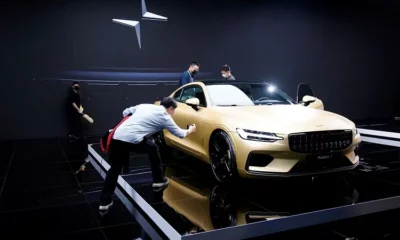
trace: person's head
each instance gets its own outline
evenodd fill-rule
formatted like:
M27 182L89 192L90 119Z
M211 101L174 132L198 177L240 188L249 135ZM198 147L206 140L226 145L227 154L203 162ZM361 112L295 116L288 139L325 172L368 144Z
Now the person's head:
M72 88L77 92L78 92L80 87L79 82L73 82L72 84Z
M161 107L162 106L166 109L167 113L171 115L172 116L174 114L175 110L177 107L177 103L174 99L170 97L167 97L163 99L160 103Z
M198 73L199 72L200 64L194 61L192 62L191 63L189 67L189 71L194 75Z
M222 66L221 70L221 74L223 78L229 78L231 74L231 71L229 65L226 64Z

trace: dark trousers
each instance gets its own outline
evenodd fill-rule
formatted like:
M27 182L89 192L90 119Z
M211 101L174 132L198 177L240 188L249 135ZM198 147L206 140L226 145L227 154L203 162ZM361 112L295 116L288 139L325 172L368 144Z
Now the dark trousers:
M73 135L77 137L81 137L83 132L83 130L81 114L73 112L74 113L68 113L68 121L69 135Z
M103 189L101 195L100 200L100 204L104 206L110 203L112 199L112 195L116 188L119 175L123 167L128 165L130 152L144 153L148 153L149 159L151 166L152 174L154 183L159 183L164 181L164 174L158 147L155 142L154 139L149 137L144 139L143 141L138 144L134 144L121 141L113 139L110 144L109 151L109 159L111 163L111 167L108 171L105 180Z

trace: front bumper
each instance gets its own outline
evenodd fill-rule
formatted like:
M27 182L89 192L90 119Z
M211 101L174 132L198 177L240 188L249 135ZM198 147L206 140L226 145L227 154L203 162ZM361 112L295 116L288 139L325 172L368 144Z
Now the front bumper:
M351 146L344 150L335 153L315 154L304 154L292 152L289 148L289 143L287 137L283 140L272 143L264 142L250 141L242 139L236 132L229 132L234 143L238 172L240 176L249 178L256 177L290 177L325 174L352 170L357 167L359 163L359 157L356 153L356 149L362 140L359 134L354 137Z

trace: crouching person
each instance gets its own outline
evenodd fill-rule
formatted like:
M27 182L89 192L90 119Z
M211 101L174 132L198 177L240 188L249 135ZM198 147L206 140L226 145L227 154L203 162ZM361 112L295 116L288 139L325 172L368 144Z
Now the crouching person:
M155 141L151 136L155 133L166 129L172 134L183 139L196 131L196 126L192 125L187 130L179 128L171 117L174 113L178 103L173 99L169 97L162 100L160 105L146 104L142 104L128 108L123 113L124 117L129 116L126 120L119 125L115 131L109 146L109 158L111 163L111 167L107 173L105 180L103 189L100 198L100 204L99 211L106 211L113 205L112 196L117 185L118 177L123 167L126 166L129 159L130 152L144 153L148 154L152 172L153 182L152 186L155 188L163 187L168 184L168 180L165 179L158 147L155 143Z

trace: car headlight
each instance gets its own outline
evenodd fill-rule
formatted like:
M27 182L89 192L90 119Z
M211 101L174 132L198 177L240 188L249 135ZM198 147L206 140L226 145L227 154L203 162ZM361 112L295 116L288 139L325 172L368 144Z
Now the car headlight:
M264 132L251 130L245 129L237 128L237 131L240 137L246 140L261 141L270 142L274 142L278 140L282 140L285 138L281 137L280 137L273 133Z

